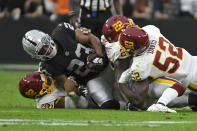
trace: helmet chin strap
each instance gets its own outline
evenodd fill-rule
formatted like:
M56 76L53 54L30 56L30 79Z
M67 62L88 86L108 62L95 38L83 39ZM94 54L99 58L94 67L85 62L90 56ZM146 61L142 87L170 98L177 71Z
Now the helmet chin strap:
M54 46L52 51L49 56L50 58L50 59L56 56L57 52L57 45L55 43L55 46Z

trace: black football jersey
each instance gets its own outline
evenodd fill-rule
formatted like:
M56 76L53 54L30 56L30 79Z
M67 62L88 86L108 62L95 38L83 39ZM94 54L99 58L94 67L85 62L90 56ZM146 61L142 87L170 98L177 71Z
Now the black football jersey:
M96 51L87 44L82 44L76 41L75 34L75 30L73 26L67 23L61 23L53 30L52 34L52 38L58 46L58 50L56 56L50 60L41 62L40 67L41 70L45 70L46 72L50 74L54 77L59 75L64 74L68 76L74 76L79 83L83 83L96 76L100 72L92 72L87 66L87 59L88 55Z

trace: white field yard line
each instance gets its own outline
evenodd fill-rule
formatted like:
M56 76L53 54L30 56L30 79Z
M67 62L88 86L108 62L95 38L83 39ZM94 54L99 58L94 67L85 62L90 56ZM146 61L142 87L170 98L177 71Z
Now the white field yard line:
M160 126L166 124L197 124L197 121L140 121L142 122L136 121L132 121L122 122L111 120L101 120L97 121L93 120L88 121L86 120L77 120L67 121L58 119L58 120L53 119L51 120L40 120L22 119L0 119L0 125L33 125L54 126L69 126L67 125L74 126L88 126L92 125L99 126L149 126L151 127L156 126Z

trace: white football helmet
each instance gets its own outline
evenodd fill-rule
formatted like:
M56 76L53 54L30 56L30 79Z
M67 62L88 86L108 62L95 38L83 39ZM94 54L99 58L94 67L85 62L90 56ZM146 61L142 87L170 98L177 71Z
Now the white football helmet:
M41 31L37 30L29 30L24 36L22 40L22 44L25 51L33 58L39 59L42 60L48 60L52 58L56 55L57 51L57 49L56 45L52 39L49 35Z

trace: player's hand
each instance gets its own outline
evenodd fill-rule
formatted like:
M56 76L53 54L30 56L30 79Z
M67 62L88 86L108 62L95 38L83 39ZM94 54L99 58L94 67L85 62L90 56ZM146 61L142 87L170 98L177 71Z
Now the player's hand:
M68 77L64 85L65 91L68 93L74 91L78 90L77 89L76 86L77 88L78 84L72 76Z
M91 30L84 27L80 27L79 29L82 33L86 35L91 32Z
M92 70L93 71L98 71L102 70L105 64L105 61L103 56L96 54L90 54L87 59L87 62L88 68Z
M137 111L141 111L141 109L135 106L133 103L129 102L126 104L126 110Z
M82 96L86 97L88 93L88 90L86 86L81 85L79 86L78 86L76 94L80 96Z

